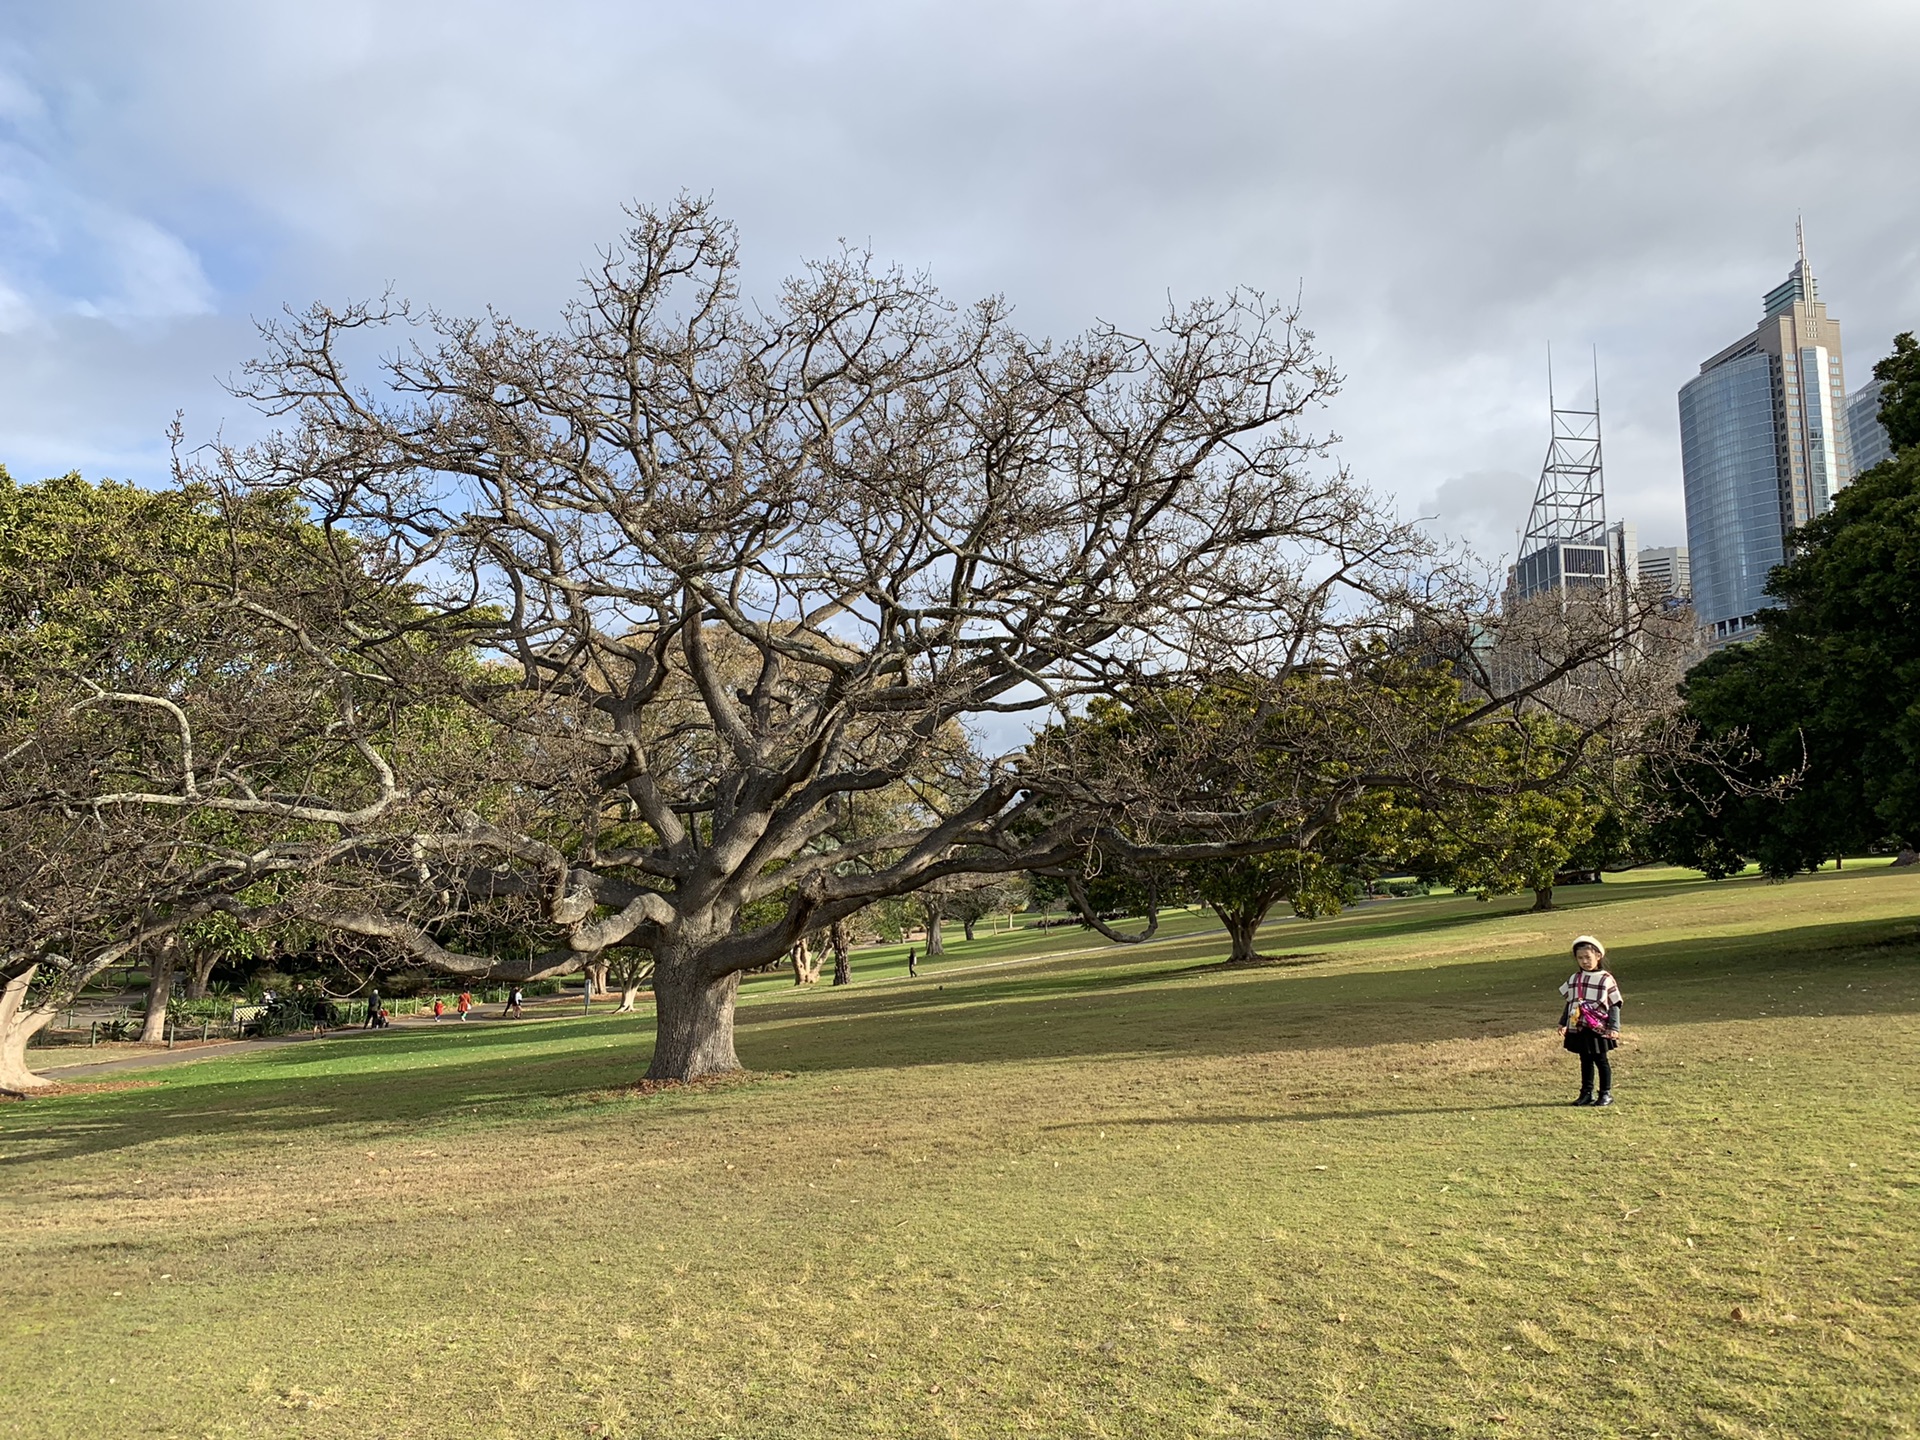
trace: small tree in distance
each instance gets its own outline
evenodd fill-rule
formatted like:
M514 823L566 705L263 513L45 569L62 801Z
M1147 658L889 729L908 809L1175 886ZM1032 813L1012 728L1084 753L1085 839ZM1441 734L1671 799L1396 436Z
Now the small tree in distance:
M997 877L982 883L970 885L957 891L949 901L949 914L961 924L965 940L974 941L976 928L982 920L1019 910L1027 901L1026 883L1020 877Z

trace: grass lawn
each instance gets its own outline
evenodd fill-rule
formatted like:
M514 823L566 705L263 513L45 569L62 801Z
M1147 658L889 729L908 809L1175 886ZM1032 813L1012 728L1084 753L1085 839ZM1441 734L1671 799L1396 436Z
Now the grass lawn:
M1226 971L1218 931L1095 951L1077 930L957 944L936 973L911 983L883 964L845 991L755 988L738 1035L752 1078L703 1090L633 1095L649 1041L644 1017L405 1030L259 1051L0 1107L0 1436L627 1437L1068 1436L1910 1436L1920 1415L1920 873L1852 868L1782 885L1663 876L1562 892L1561 914L1454 898L1378 903L1331 922L1276 924L1264 942L1283 962ZM1606 937L1629 1004L1612 1111L1568 1109L1578 1067L1550 1033L1569 937L1588 928Z

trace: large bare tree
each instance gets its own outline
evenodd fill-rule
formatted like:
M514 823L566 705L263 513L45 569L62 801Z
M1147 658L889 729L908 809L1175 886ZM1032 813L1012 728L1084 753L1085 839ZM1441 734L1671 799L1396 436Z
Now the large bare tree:
M737 976L868 904L958 875L1058 863L1099 839L1125 845L1124 808L1084 805L1039 762L952 754L955 725L1004 735L1008 716L1072 711L1086 696L1235 659L1281 667L1324 663L1328 646L1407 624L1434 572L1426 544L1330 466L1302 419L1335 391L1336 377L1288 308L1245 293L1173 311L1148 335L1104 325L1067 344L1029 340L997 300L956 309L923 282L851 252L805 270L762 308L741 301L735 234L700 201L640 210L555 332L425 314L391 303L312 309L271 328L244 391L287 423L275 441L223 457L225 484L299 492L323 524L348 530L512 675L471 698L549 768L524 780L540 797L545 833L483 819L482 808L413 844L440 890L535 896L560 942L541 964L567 969L619 944L651 952L660 1025L651 1074L680 1080L735 1068L732 1012ZM467 962L397 904L329 917L451 969ZM865 797L914 785L912 823L878 836L846 823ZM371 384L352 380L347 363L383 326L405 327ZM748 928L742 912L773 896L778 918Z
M1149 334L1103 325L1066 344L1025 337L999 301L952 307L925 282L847 252L788 281L764 307L740 299L735 235L702 201L639 210L554 332L415 312L394 302L311 309L272 327L242 390L283 422L267 443L203 455L197 480L234 499L299 497L352 591L370 584L386 599L343 618L356 685L384 683L395 718L456 693L470 720L469 748L339 734L360 765L227 794L226 810L301 826L303 864L251 918L292 917L372 938L448 973L528 978L649 954L659 1022L650 1075L679 1081L736 1069L732 1013L738 977L882 899L964 880L1123 856L1131 863L1259 854L1328 823L1365 786L1433 769L1428 739L1411 731L1366 743L1393 764L1342 783L1277 841L1274 802L1221 779L1219 756L1086 768L1070 743L1023 744L1022 720L1072 717L1095 697L1180 692L1228 670L1268 686L1343 674L1385 646L1471 669L1476 597L1425 540L1332 466L1304 421L1337 382L1290 309L1244 293L1171 311ZM1570 636L1476 713L1566 693L1564 677L1617 658L1621 628L1610 619ZM151 807L194 812L192 769L142 791ZM423 682L397 659L428 650L454 657ZM397 334L364 383L350 368ZM265 593L248 614L281 615Z

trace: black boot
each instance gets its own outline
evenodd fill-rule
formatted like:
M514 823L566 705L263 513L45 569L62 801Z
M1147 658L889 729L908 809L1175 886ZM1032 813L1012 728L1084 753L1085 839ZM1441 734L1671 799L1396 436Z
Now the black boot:
M1578 1098L1569 1103L1574 1106L1591 1106L1597 1103L1591 1091L1582 1091Z
M1610 1091L1602 1091L1591 1103L1596 1107L1613 1105L1614 1101Z

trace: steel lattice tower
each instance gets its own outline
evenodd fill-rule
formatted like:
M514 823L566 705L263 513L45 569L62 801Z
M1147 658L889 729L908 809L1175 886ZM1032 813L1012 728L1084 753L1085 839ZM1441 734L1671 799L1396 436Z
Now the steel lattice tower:
M1520 598L1575 587L1605 587L1609 574L1596 354L1592 410L1559 407L1555 396L1549 355L1550 439L1514 575Z

